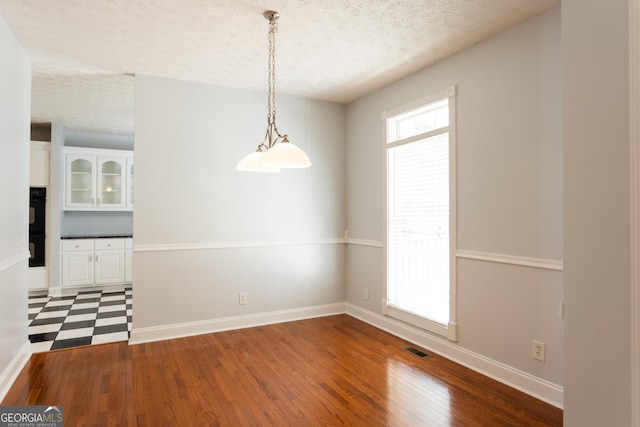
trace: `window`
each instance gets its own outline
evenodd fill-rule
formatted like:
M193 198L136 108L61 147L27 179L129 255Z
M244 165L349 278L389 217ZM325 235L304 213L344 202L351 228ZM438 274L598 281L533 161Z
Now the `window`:
M385 133L387 214L385 251L386 255L386 295L385 314L455 340L455 116L455 86L443 92L384 114L386 129Z

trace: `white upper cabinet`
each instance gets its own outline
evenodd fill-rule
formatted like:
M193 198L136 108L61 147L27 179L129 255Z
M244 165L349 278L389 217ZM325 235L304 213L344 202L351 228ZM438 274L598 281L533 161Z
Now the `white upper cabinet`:
M128 161L132 166L133 153L129 151L80 148L72 147L64 147L65 161L65 197L64 204L65 210L131 210L133 206L132 195L128 181L130 175Z
M66 170L65 193L65 208L94 208L96 205L96 191L95 187L96 177L96 157L77 154L67 154L65 159L66 163L65 172Z
M49 156L50 142L30 141L30 187L48 187L49 183Z
M97 173L98 182L97 186L99 193L96 207L123 208L126 204L126 188L125 184L126 178L126 159L121 157L107 157L97 156L98 175Z

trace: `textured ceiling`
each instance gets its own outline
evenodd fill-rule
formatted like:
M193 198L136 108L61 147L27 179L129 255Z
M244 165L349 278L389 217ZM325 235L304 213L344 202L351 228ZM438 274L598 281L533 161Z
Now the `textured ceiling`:
M342 103L348 103L559 4L558 0L205 0L0 0L0 12L31 59L33 71L32 122L61 122L72 130L124 134L133 134L133 74L138 73L253 90L266 91L267 22L261 14L267 9L277 10L281 14L276 42L276 91L280 93Z

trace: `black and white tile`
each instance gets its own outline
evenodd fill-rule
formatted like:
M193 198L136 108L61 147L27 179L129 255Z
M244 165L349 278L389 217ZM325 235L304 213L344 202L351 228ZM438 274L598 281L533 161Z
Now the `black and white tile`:
M50 297L46 295L29 295L29 323L28 331L32 353L86 345L128 340L131 329L132 307L132 291L131 287L103 290L85 290L57 297Z

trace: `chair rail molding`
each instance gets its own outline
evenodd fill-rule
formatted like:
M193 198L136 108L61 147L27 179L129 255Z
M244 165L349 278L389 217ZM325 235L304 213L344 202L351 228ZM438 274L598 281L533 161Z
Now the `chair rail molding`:
M330 238L325 239L298 241L251 241L229 242L210 242L188 243L145 244L134 244L133 251L139 252L181 251L190 250L225 249L248 248L268 247L326 245L337 245L346 243L345 238Z
M563 262L559 260L526 257L513 255L491 253L459 249L456 252L456 257L475 260L514 265L525 267L529 267L552 270L561 271L563 270Z
M0 261L0 272L7 270L25 260L29 259L30 255L28 251L25 251L6 259Z

